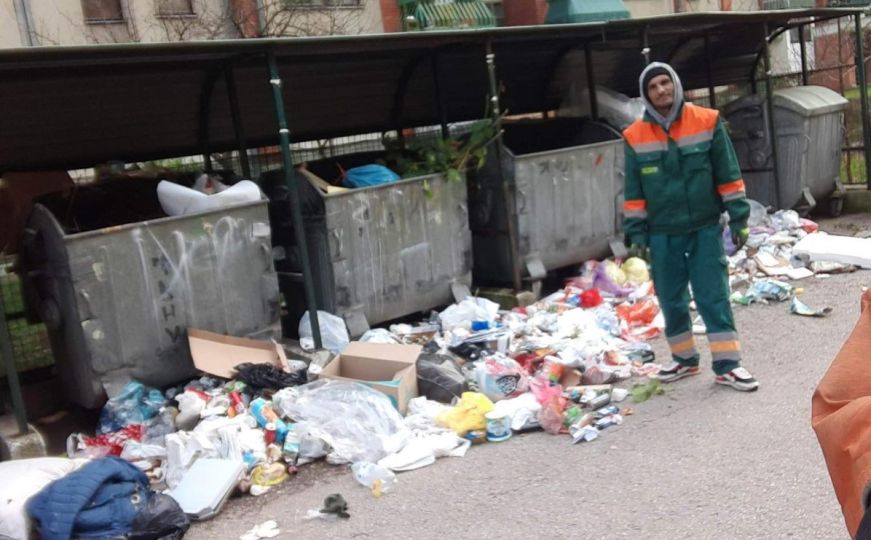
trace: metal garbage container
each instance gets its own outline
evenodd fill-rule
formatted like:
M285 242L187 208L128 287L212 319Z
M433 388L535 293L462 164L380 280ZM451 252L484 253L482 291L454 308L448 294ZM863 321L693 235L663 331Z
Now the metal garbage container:
M604 256L609 252L609 242L622 228L623 167L624 153L621 133L603 123L573 118L505 123L500 165L497 151L491 146L486 163L481 170L469 174L470 225L473 237L474 273L476 284L499 286L512 283L512 253L506 218L511 219L517 235L517 256L523 278L534 280L543 279L548 271ZM514 187L514 208L507 208L503 189L503 181Z
M449 182L441 175L422 176L382 185L326 194L315 188L303 175L298 174L307 244L319 309L342 316L352 337L362 335L369 326L449 304L467 292L471 282L471 236L468 225L466 182ZM276 261L282 290L286 300L285 334L295 335L300 318L305 310L300 260L296 249L284 184L284 170L272 170L261 175L260 184L272 201L271 214L275 244L284 248L284 259ZM338 171L335 159L307 163L307 169L323 178L332 178ZM338 157L344 169L373 162L381 153L363 153Z
M105 401L104 383L131 377L147 385L160 386L176 383L196 373L190 358L185 330L193 327L231 335L264 339L279 338L279 292L273 260L266 200L193 215L122 223L95 219L100 209L122 216L151 196L156 206L155 183L141 193L142 197L129 197L133 180L126 180L127 201L107 210L103 204L81 205L81 212L57 206L55 212L37 203L25 229L21 258L29 310L46 323L58 371L71 401L88 408L98 407ZM75 197L87 200L85 187ZM162 215L158 205L152 216Z
M747 196L764 204L781 208L808 207L832 195L839 181L841 148L843 140L843 113L849 103L844 97L825 87L805 86L776 90L773 95L779 181L780 200L777 199L777 187L773 167L772 150L764 96L751 95L728 104L723 111L745 180Z

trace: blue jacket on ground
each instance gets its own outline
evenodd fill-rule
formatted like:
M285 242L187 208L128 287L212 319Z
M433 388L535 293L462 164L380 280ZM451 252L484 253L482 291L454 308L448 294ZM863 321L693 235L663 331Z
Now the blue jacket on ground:
M80 469L52 483L28 500L26 507L29 515L39 523L42 540L67 540L74 534L81 538L99 538L124 534L131 530L134 517L144 507L151 495L148 480L144 473L123 459L108 457L90 462Z

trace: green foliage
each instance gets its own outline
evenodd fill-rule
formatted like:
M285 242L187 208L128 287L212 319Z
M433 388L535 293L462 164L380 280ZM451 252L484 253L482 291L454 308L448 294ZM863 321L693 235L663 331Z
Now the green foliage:
M463 178L463 173L470 168L480 169L486 161L488 144L497 138L501 116L478 121L473 124L469 133L460 137L422 139L410 141L403 149L400 141L384 141L387 148L387 161L394 165L394 170L404 178L414 177L432 174L444 174L449 182L460 182Z
M639 403L646 401L656 395L661 395L665 393L665 390L659 380L655 379L651 379L648 383L636 383L631 390L631 395L634 402Z

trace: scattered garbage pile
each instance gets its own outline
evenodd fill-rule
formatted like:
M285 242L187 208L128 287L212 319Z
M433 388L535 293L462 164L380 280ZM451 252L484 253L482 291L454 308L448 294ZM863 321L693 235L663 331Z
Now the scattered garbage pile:
M860 268L871 268L871 240L866 239L829 235L820 231L817 223L801 217L795 210L780 210L769 214L766 208L756 201L750 200L751 214L748 223L751 233L745 246L737 251L727 229L724 234L724 244L729 257L730 279L732 290L731 301L736 304L747 305L755 303L765 304L790 301L790 312L801 316L823 317L831 313L831 308L811 308L797 298L803 290L792 283L809 278L826 279L834 274L852 272Z
M176 505L165 519L183 533L188 521L212 518L234 492L262 496L290 479L303 466L319 460L349 467L355 479L376 497L396 489L396 473L432 465L439 458L462 457L472 445L505 441L518 431L543 430L576 443L596 440L604 430L620 424L632 411L620 404L629 397L641 402L662 390L645 376L659 371L649 340L662 332L663 323L644 261L629 260L620 265L614 261L588 262L564 288L529 306L505 310L486 298L469 297L422 322L372 330L352 343L330 313L317 313L322 327L329 330L329 348L305 362L286 358L281 345L187 330L193 363L204 375L168 390L151 388L132 380L113 394L102 410L95 434L72 433L67 442L69 472L83 464L124 463L127 481L147 485L149 497L165 496ZM344 519L349 515L346 501L339 494L308 514L309 519ZM42 533L53 524L21 503L17 517L29 516ZM28 496L50 490L62 477L57 475L37 483ZM268 522L248 531L251 538L279 530ZM139 508L125 508L131 520ZM645 378L633 388L632 377Z
M94 531L133 538L181 537L191 522L215 516L233 493L260 496L289 480L303 466L320 460L349 468L356 480L377 498L396 489L398 473L432 465L440 458L464 456L472 445L508 441L514 434L540 429L574 444L590 443L634 413L628 402L639 403L665 392L654 376L660 369L649 341L662 334L664 323L645 262L632 257L626 260L589 261L561 289L529 306L504 309L488 299L471 296L416 323L373 329L352 342L340 317L318 311L325 347L304 360L288 359L282 345L187 329L191 355L202 376L170 389L155 389L132 380L113 394L102 410L95 434L71 434L67 442L68 459L0 463L3 478L10 478L8 504L2 508L0 535L25 539L29 525L48 538ZM734 303L745 304L790 301L793 314L822 317L831 310L808 307L795 296L799 290L788 282L871 266L854 243L871 240L823 236L816 224L789 210L770 213L752 201L751 235L745 247L736 251L725 231ZM306 515L307 519L337 520L349 518L349 504L341 494L333 494ZM83 474L95 488L61 518L50 510L53 502L66 495ZM269 521L252 528L241 538L253 540L279 535L278 523ZM300 322L301 347L313 348L309 313ZM140 494L115 508L109 493L126 490ZM105 515L120 512L124 519L106 522Z

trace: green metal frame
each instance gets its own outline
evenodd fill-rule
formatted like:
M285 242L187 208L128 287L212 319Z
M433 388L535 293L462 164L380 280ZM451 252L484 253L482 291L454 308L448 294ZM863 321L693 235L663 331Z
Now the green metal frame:
M862 117L864 152L866 167L866 188L871 190L871 118L869 118L869 101L867 93L867 84L864 55L864 34L861 22L861 13L854 16L855 24L855 39L856 41L855 52L857 76L860 90L860 98Z
M780 171L777 148L777 132L776 125L774 117L773 87L770 60L769 33L767 21L763 26L763 57L765 73L766 99L768 123L768 127L771 144L771 152L773 164L773 170L775 186L775 199L779 208L782 200L780 181Z
M303 269L303 276L306 304L310 314L311 325L315 346L319 350L322 346L322 342L319 324L318 311L311 268L302 216L302 212L296 175L293 166L293 159L290 147L290 132L288 126L282 91L282 81L274 54L270 51L267 55L269 77L278 127L286 183L291 206L291 215Z

